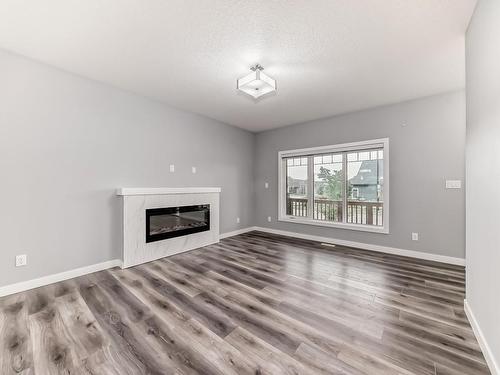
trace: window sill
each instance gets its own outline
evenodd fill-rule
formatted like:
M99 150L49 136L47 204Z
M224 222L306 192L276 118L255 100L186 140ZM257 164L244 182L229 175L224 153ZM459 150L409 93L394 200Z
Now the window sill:
M369 225L358 224L340 223L328 222L317 220L305 218L301 218L285 216L278 217L278 221L309 225L335 228L351 230L368 232L385 234L389 234L389 230L387 226L381 227Z

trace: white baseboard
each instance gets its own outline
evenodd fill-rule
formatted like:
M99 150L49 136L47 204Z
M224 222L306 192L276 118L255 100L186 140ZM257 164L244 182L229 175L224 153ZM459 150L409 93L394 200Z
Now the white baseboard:
M256 227L249 227L245 228L229 232L220 234L220 237L218 238L222 239L234 236L252 231Z
M470 323L477 340L482 351L489 368L492 375L500 375L500 367L494 358L493 353L487 342L483 333L470 306L466 300L464 300L464 309L467 317Z
M9 295L43 286L88 274L118 266L120 267L123 261L116 259L108 261L63 272L42 277L1 287L0 288L0 297Z
M456 265L465 266L465 259L434 254L410 250L396 248L364 243L356 242L325 237L305 234L274 229L263 227L253 227L252 230L260 231L275 234L292 237L304 239L321 242L330 243L343 246L351 247L368 250L390 254L433 261Z

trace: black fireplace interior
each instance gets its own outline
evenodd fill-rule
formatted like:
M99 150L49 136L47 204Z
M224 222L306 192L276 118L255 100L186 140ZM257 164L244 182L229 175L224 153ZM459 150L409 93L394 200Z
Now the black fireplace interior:
M146 209L146 241L147 243L161 240L210 230L210 205L200 205L160 208L150 209Z

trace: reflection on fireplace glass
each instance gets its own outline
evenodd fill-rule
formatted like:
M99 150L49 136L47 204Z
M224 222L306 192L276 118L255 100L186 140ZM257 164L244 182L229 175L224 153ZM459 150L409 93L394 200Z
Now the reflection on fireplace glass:
M151 217L150 228L150 235L153 235L190 228L204 226L206 225L204 212L200 211L196 211L194 212L190 212L174 214L170 214L156 215Z
M160 208L146 210L146 242L152 242L165 239L210 230L210 205L197 205L195 206L187 206Z

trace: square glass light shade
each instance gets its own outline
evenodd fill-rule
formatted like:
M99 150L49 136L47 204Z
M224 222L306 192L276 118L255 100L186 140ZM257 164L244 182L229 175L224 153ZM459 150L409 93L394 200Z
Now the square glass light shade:
M246 76L238 79L237 84L237 89L251 96L256 99L264 95L276 90L276 81L261 71L257 69Z

